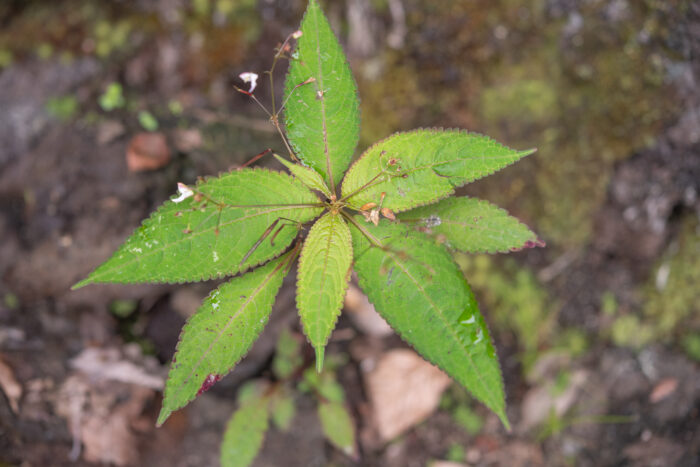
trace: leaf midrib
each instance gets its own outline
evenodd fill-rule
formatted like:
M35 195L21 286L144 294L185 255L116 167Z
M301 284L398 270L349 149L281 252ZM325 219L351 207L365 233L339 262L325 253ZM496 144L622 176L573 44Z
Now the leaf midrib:
M322 271L322 278L320 286L319 285L318 303L315 314L316 318L316 339L319 340L319 334L321 327L320 316L321 318L321 312L322 292L325 286L327 274L326 274L329 256L330 256L330 245L331 247L333 233L335 229L335 219L330 217L331 223L329 230L330 230L327 238ZM320 344L325 346L325 343Z
M202 354L200 358L191 371L180 386L178 392L173 396L176 401L195 373L204 360L205 360L212 349L219 341L221 337L228 329L234 321L261 292L271 279L282 269L284 261L282 260L265 278L262 282L246 299L239 307L234 314L230 317L225 325L215 337L207 349Z
M330 158L330 153L328 139L328 134L326 118L325 93L323 82L322 61L320 46L320 34L318 24L318 9L314 9L314 18L316 37L316 52L318 63L318 75L317 79L320 92L320 98L322 114L322 130L324 146L324 155L326 159L326 168L327 170L332 192L336 191Z
M177 245L182 242L187 241L216 229L218 227L210 227L203 230L187 234L188 236L163 245L163 246L135 256L134 258L119 264L112 268L104 270L97 274L94 273L89 277L93 282L101 277L110 273L116 270L121 269L135 262L140 261L145 257L148 257ZM277 208L266 211L261 211L254 214L248 215L219 224L218 229L227 226L263 215L281 211L285 211L295 209L319 209L310 207L284 207L282 208ZM205 221L211 218L216 213L212 213Z
M465 161L479 157L474 155L474 157L451 159L428 164L414 167L391 176L391 178L394 178L414 173L422 170L434 168L434 167L455 162ZM382 180L375 184L371 185L347 198L348 201L358 196L372 188L374 189L378 186L392 182L389 180ZM520 153L514 153L514 154L498 156L488 156L489 158L500 159L504 159L511 158L518 155ZM460 175L451 176L451 177L460 178L464 178L467 182L476 180L474 179L476 178L464 177ZM483 159L485 156L479 156Z
M443 323L445 327L460 347L463 348L462 341L451 327L449 322L444 316L441 311L427 293L421 284L397 258L395 254L387 251L388 256L392 257L395 264L405 273L431 305L432 308L436 311L437 315ZM496 407L499 405L494 404L490 389L483 379L482 375L469 352L465 352L468 359L478 378L480 384L485 389L485 393L489 395L490 402Z

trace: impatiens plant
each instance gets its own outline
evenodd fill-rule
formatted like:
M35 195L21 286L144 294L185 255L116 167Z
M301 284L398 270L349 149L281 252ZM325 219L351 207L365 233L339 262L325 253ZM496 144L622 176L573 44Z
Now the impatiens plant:
M421 129L395 134L371 146L351 165L359 136L359 106L356 85L341 48L316 1L310 1L299 31L289 36L276 53L269 79L279 58L290 59L282 105L277 109L274 94L268 116L281 135L288 157L275 155L291 174L256 168L243 168L190 185L178 184L179 196L164 203L107 261L74 287L95 283L191 282L230 276L234 277L213 291L184 327L168 377L158 425L232 370L263 330L284 277L297 262L297 305L303 331L315 350L317 371L323 369L324 349L337 321L352 269L357 273L359 284L384 319L422 355L468 389L508 426L501 373L489 332L469 286L452 257L451 252L505 252L542 245L535 234L504 211L484 201L466 197L450 198L457 188L488 175L534 152L512 150L489 138L462 130ZM241 76L250 85L240 90L262 106L254 94L258 76L251 73Z

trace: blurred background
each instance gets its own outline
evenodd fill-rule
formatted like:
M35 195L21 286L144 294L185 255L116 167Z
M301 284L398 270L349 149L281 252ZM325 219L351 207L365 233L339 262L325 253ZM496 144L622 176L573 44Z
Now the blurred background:
M348 456L323 439L310 380L288 386L296 410L270 430L255 466L360 465L379 466L700 465L700 200L700 3L688 0L337 0L321 2L349 57L361 95L362 128L359 150L396 131L422 127L459 127L487 134L517 149L538 147L536 155L460 191L495 202L534 228L548 247L504 256L457 256L490 325L501 360L513 430L508 434L491 413L410 350L386 326L354 287L329 347L331 379L340 384L357 433L353 456ZM2 0L0 14L0 465L90 465L217 466L220 440L240 387L248 381L274 381L281 356L311 366L314 353L300 337L294 302L294 277L285 282L265 333L233 373L159 429L154 428L163 380L182 325L215 284L92 286L71 293L68 288L106 258L182 182L236 167L268 147L280 150L282 145L261 110L234 89L240 72L268 70L276 46L297 28L306 5L303 0L60 0ZM275 73L276 96L282 95L286 62ZM269 106L269 84L262 79L255 94ZM282 169L269 159L261 164Z

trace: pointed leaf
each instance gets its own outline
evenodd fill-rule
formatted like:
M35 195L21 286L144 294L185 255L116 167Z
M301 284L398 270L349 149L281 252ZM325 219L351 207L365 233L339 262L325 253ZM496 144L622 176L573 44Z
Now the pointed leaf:
M231 371L234 366L247 352L262 330L268 319L274 300L294 254L290 252L284 256L246 274L232 279L212 292L195 314L190 318L183 328L165 387L163 405L157 423L162 424L172 412L184 406L198 395L207 390L217 381Z
M316 1L310 0L301 27L303 35L299 38L297 48L293 55L285 84L285 96L289 96L285 111L286 132L289 140L299 158L322 175L333 192L353 157L359 134L359 105L356 85L342 49Z
M285 251L297 234L299 226L291 221L307 222L321 213L321 208L309 207L320 200L303 185L287 174L257 169L243 169L212 178L196 186L195 191L201 194L190 197L179 203L167 201L119 248L111 258L100 266L86 279L77 284L76 288L92 283L115 282L124 283L197 281L234 274L270 260ZM259 240L260 243L253 253L246 257ZM274 235L277 228L282 229Z
M259 396L247 401L234 413L229 422L225 431L221 447L220 458L222 467L245 467L250 466L262 447L265 434L268 428L269 398Z
M281 389L274 397L271 402L271 417L274 424L277 428L283 431L288 431L296 412L296 408L294 402L294 398L291 392L285 389Z
M320 401L318 408L318 412L324 434L331 443L347 455L352 457L356 456L355 429L352 417L342 403L334 402Z
M316 351L316 360L318 372L322 369L325 346L334 327L339 314L347 286L352 262L352 247L350 230L340 214L330 212L319 219L311 229L303 247L299 263L297 304L304 331Z
M490 335L473 295L462 274L449 255L443 248L418 232L411 232L404 226L383 221L377 226L360 226L383 244L383 249L372 245L355 226L351 229L355 256L355 269L359 277L359 284L382 317L409 343L428 360L449 374L498 415L507 428L508 423L505 413L505 399L500 369Z
M380 203L381 193L387 193L382 207L398 212L434 202L454 193L455 188L488 175L534 152L530 150L518 152L502 145L485 136L460 130L422 129L404 133L398 133L370 147L349 170L342 184L342 195L351 207L358 208L368 203Z
M288 168L292 174L300 181L305 184L308 188L322 192L327 198L331 198L331 192L325 183L322 176L312 168L290 162L274 153L275 158Z
M448 247L465 252L506 252L545 245L529 228L500 208L488 202L474 198L461 197L445 199L435 204L414 209L399 215L399 220L423 231L443 238Z
M275 351L275 356L272 362L272 370L276 378L280 380L285 380L292 376L303 364L303 358L301 348L301 343L288 329L284 329L279 335Z

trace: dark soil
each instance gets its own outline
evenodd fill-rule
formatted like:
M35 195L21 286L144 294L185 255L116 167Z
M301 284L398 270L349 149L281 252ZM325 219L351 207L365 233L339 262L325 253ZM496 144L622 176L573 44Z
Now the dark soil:
M231 89L238 71L264 68L275 42L291 31L303 8L302 2L280 2L289 8L261 1L256 10L265 20L255 40L223 52L204 65L187 47L182 25L167 23L168 11L177 1L139 1L128 7L119 2L107 2L116 15L159 23L152 35L106 60L85 54L65 64L58 56L41 60L27 53L0 71L0 358L23 389L16 408L8 395L0 390L0 465L99 465L86 454L70 414L107 421L123 415L127 434L113 442L131 446L113 457L138 466L217 466L220 438L235 405L235 390L247 379L268 375L277 335L283 328L296 325L293 277L287 280L265 333L235 371L158 430L154 426L161 395L124 382L107 385L78 377L69 362L87 348L109 349L164 376L189 305L203 298L215 284L169 285L101 285L70 291L71 286L109 256L152 210L173 194L177 181L192 182L198 175L216 173L248 159L276 141L250 103ZM360 434L361 460L354 462L324 443L310 396L298 395L299 411L290 434L271 431L256 465L294 466L329 465L424 466L429 460L444 459L453 444L463 445L473 465L700 466L700 365L685 352L674 336L683 336L681 328L638 349L619 347L609 337L610 318L601 311L604 293L613 290L619 309L641 315L646 284L653 283L659 262L680 237L684 223L700 214L700 5L691 2L671 12L678 21L669 42L672 57L683 65L668 94L680 109L664 120L650 145L621 156L613 165L603 202L594 208L591 236L577 249L550 243L547 249L522 253L517 262L536 273L546 271L542 284L559 307L557 326L582 330L590 343L584 355L571 360L566 371L584 374L567 426L547 437L521 425L523 398L535 384L525 379L511 332L495 328L495 342L499 344L514 431L507 434L481 406L476 411L487 419L480 434L470 435L443 409L393 443L382 445ZM108 82L126 82L140 106L149 105L161 111L161 127L174 154L170 164L153 172L131 173L124 157L131 137L141 129L126 109L108 115L95 103ZM369 429L368 405L358 362L352 359L339 372L361 432ZM348 353L354 341L381 350L404 346L398 338L368 338L342 318L338 326L355 337L331 344L331 353ZM40 2L8 2L13 6L0 8L0 25L17 27ZM45 110L49 97L75 95L80 110L63 122ZM207 143L194 149L176 148L176 128L184 126L200 130ZM186 104L183 118L168 116L163 103L174 95ZM383 45L370 44L370 51L350 56L364 71ZM649 400L653 390L666 380L676 381L675 389L658 403ZM136 310L126 319L112 313L115 301L130 303ZM551 11L574 12L579 2L549 2ZM345 22L345 8L334 4L328 12L335 23ZM391 24L386 12L374 18L384 35ZM124 128L113 138L100 136L114 122ZM607 422L597 415L625 416L623 421ZM129 342L140 350L129 353Z

